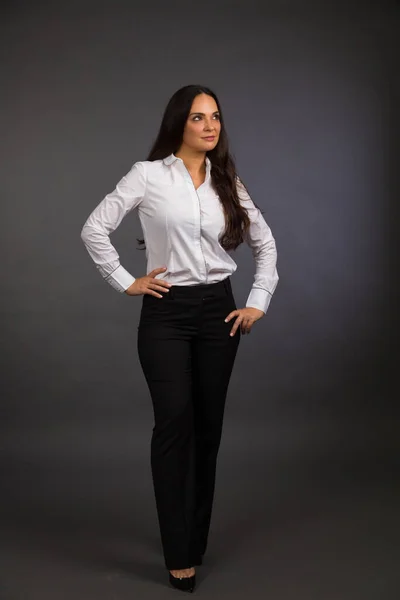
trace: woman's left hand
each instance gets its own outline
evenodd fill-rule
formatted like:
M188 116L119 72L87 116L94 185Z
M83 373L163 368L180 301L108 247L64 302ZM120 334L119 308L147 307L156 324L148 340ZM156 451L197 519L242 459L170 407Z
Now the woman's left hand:
M231 331L230 335L233 336L240 325L242 334L250 333L252 327L254 323L265 315L263 311L256 308L250 307L244 307L246 308L238 309L233 311L226 317L225 322L229 322L232 318L236 317L234 325Z

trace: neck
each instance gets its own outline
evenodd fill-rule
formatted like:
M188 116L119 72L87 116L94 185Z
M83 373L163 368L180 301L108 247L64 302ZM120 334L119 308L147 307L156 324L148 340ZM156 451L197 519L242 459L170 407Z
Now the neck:
M182 159L188 171L194 174L200 174L205 172L206 168L206 164L205 159L207 154L204 152L185 150L182 149L175 153L175 156Z

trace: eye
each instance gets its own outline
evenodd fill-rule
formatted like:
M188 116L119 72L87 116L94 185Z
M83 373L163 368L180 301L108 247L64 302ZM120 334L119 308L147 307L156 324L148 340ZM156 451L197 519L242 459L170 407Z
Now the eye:
M196 119L200 119L203 118L199 115L195 115L197 116L194 116L192 120L195 121ZM220 115L218 114L219 115L214 115L214 119L215 117L218 121L220 119Z

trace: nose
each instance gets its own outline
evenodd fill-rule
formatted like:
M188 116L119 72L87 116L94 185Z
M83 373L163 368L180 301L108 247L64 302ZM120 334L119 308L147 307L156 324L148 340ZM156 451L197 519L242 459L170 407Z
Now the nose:
M204 129L207 131L209 131L214 130L214 126L212 121L210 121L206 120L205 123Z

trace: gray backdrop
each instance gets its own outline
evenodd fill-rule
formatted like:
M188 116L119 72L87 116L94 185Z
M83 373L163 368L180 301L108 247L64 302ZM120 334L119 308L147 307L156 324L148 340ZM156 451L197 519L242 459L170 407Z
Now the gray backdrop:
M157 132L165 105L176 89L191 82L209 85L219 96L238 170L276 237L280 280L267 314L242 341L229 388L209 546L209 565L204 565L202 589L219 595L278 599L383 598L395 575L394 517L396 502L391 471L398 454L398 424L389 385L395 366L391 337L397 313L394 292L395 193L394 126L398 13L395 2L357 3L224 1L143 3L129 2L81 2L8 2L3 10L2 112L2 266L1 289L3 390L1 407L4 539L3 578L6 598L91 598L160 597L166 590L150 470L151 402L136 351L137 328L142 298L117 294L97 272L80 239L80 230L89 213L136 161L145 159ZM123 265L137 277L146 274L145 256L135 241L142 234L136 214L129 215L112 236ZM238 270L231 280L238 305L243 307L253 280L254 263L248 246L237 250Z

